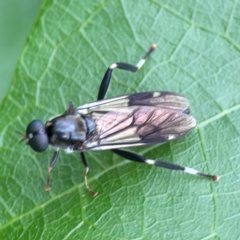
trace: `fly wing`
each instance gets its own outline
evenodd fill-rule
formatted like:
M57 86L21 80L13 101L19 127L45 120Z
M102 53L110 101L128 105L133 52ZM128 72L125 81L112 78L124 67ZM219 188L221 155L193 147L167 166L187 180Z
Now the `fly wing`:
M179 94L171 92L167 92L161 91L163 92L146 92L133 94L128 96L129 100L130 106L153 106L165 108L178 111L184 111L188 109L190 104L188 99L187 99L183 96Z
M145 92L127 95L122 96L90 103L84 105L77 108L76 110L78 113L85 114L89 113L93 111L104 111L106 112L111 111L115 111L120 108L132 106L148 106L159 107L177 111L184 112L188 113L189 103L188 99L181 95L173 92L157 91L159 92Z
M104 149L110 149L135 146L166 142L184 136L196 126L196 120L191 116L182 112L162 107L148 106L132 106L128 107L120 108L118 110L106 112L104 111L94 111L89 114L95 120L96 126L96 131L84 144L84 148L93 150Z

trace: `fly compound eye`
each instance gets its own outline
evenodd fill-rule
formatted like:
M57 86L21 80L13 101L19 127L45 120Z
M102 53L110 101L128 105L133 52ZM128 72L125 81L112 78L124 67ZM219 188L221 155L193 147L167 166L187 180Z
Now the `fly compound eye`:
M45 127L42 121L38 120L32 120L34 121L30 122L28 126L26 131L26 135L28 139L28 143L32 149L38 152L41 152L46 150L48 146L49 143L47 134L45 132Z

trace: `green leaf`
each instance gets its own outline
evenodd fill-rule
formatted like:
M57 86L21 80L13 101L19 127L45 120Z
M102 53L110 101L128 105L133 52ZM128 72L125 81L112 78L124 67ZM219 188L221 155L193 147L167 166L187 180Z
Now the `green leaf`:
M240 108L240 54L239 1L166 1L162 0L142 1L72 1L49 0L44 3L40 14L22 50L9 91L0 108L0 153L1 157L0 212L0 239L7 239L237 239L240 234L239 223L240 219L239 210L240 186L239 182ZM107 97L143 91L168 90L184 94L191 102L192 113L198 121L197 129L184 138L162 145L135 148L132 150L152 159L161 159L197 169L203 172L220 175L220 181L216 183L202 178L125 160L107 151L90 152L86 155L90 166L89 181L91 187L99 192L97 197L90 196L84 185L83 168L78 153L67 155L62 150L59 161L52 171L51 184L51 191L44 192L48 165L53 153L52 149L40 154L36 153L23 144L18 144L20 138L14 131L24 132L28 123L35 118L45 120L66 110L70 99L76 106L95 100L100 82L105 71L109 65L117 61L137 63L152 43L157 43L158 49L139 72L133 73L115 70Z

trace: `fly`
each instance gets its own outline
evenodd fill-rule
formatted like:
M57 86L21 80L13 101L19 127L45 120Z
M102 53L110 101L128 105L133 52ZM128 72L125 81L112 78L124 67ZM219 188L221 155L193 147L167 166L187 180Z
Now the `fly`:
M90 103L74 108L72 102L69 102L69 108L61 115L52 118L45 123L39 120L34 120L27 125L26 135L20 133L23 138L21 141L25 141L35 152L44 152L50 144L54 147L55 151L48 167L48 175L45 190L50 190L50 173L58 159L60 148L64 149L69 152L76 151L80 152L81 159L85 168L84 178L86 187L94 197L98 194L89 187L87 176L89 169L84 152L90 150L109 150L122 157L132 161L153 165L173 170L179 170L190 174L197 175L209 178L215 181L219 181L219 176L206 174L200 172L194 169L158 160L147 159L135 153L120 149L122 148L167 142L184 136L194 129L196 125L196 119L190 115L189 102L185 97L177 93L161 91L148 92L144 92L122 96L104 100L111 79L112 71L116 68L128 71L135 72L141 68L151 53L156 49L156 45L152 45L149 50L141 60L135 66L127 63L118 62L109 66L101 82L96 102Z

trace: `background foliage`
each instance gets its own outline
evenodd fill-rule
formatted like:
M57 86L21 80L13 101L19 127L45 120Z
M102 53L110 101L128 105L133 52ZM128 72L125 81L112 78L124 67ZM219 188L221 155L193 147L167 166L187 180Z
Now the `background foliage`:
M144 1L85 1L73 0L67 1L53 0L44 2L38 18L29 35L21 54L9 91L0 108L0 156L1 179L0 190L0 239L237 239L240 234L239 224L240 220L239 207L240 187L239 183L240 107L239 81L240 69L240 56L239 1L166 1L162 0ZM96 99L99 84L106 69L112 63L118 61L136 63L149 47L151 43L157 43L158 49L139 72L134 74L118 70L114 74L108 97L143 91L166 90L182 93L190 99L193 114L198 122L197 129L185 138L165 144L132 149L148 158L160 159L199 169L207 173L219 174L221 178L218 184L204 179L145 165L130 162L108 152L91 152L87 153L90 170L89 178L91 186L100 193L95 199L90 196L84 187L83 170L78 153L68 155L62 152L58 163L52 172L51 192L43 191L47 174L47 166L53 153L52 149L39 155L23 144L18 145L19 137L13 130L25 131L27 125L33 118L45 120L66 110L70 99L76 106Z
M0 1L0 51L1 55L0 60L0 82L1 86L0 91L0 101L2 101L5 95L10 84L21 49L37 15L40 9L41 4L43 0L23 0L19 1L13 0L6 1Z

